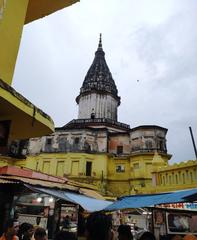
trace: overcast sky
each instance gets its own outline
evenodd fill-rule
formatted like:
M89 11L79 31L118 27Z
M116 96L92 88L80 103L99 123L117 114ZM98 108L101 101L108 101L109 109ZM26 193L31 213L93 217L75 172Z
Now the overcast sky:
M197 24L197 0L182 1L178 0L81 0L80 2L44 18L31 23L24 27L22 39L14 76L14 87L34 104L52 117L57 127L62 126L72 119L77 118L78 107L75 101L85 76L92 62L98 45L99 33L103 33L103 48L106 54L106 60L116 83L121 99L121 104L118 111L118 120L133 127L146 124L157 125L168 128L167 141L168 152L173 155L171 163L195 159L192 143L188 127L192 126L197 145Z

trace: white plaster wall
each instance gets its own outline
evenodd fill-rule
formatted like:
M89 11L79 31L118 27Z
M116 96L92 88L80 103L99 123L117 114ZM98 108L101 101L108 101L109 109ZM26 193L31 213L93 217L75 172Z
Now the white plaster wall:
M46 137L41 137L43 138L32 138L29 140L28 149L28 153L32 155L40 153L44 143L44 138Z
M81 97L79 102L78 119L90 119L91 117L91 113L94 112L95 114L95 118L107 118L117 121L117 114L118 102L110 95L106 95L94 93L87 95Z

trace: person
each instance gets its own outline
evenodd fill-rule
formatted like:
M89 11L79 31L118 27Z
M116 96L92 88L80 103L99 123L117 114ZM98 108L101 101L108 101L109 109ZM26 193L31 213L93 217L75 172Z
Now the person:
M42 228L38 227L38 229L37 227L34 233L34 239L37 240L48 240L46 232L44 228Z
M194 235L190 234L186 234L183 238L183 240L197 240L197 237Z
M33 235L34 231L33 225L25 222L21 224L19 228L18 234L17 234L19 238L19 240L31 240L31 239Z
M173 236L169 239L174 240L183 240L183 237L180 235L177 234Z
M62 228L64 229L68 229L70 226L71 220L70 222L70 218L67 214L66 217L64 217L62 224Z
M123 224L119 226L118 229L118 239L121 240L133 240L133 236L131 232L131 227L128 225L123 225Z
M86 222L86 236L87 240L111 240L113 239L112 224L112 220L110 216L103 213L97 212L96 212L89 215Z
M4 230L4 231L3 235L0 238L0 240L17 240L19 239L17 235L17 234L19 227L19 223L14 221L15 220L11 219L10 220L9 219L5 225Z
M156 240L156 239L153 233L149 232L145 231L147 232L143 232L141 236L140 235L139 240Z
M75 234L74 233L62 230L58 232L55 236L55 240L77 240L77 238Z

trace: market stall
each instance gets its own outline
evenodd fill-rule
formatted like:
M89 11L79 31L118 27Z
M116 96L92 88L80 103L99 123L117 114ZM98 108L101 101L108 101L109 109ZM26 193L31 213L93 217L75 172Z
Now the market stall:
M195 202L197 199L197 188L180 191L178 191L167 193L155 194L126 196L121 198L105 209L105 211L110 211L112 212L121 211L122 214L129 213L131 222L133 217L131 209L136 210L140 213L141 212L142 217L145 221L144 227L144 231L151 231L155 236L157 240L162 239L170 239L175 236L183 237L188 234L197 235L197 205ZM137 225L133 222L136 228Z
M99 193L90 188L85 187L84 184L75 182L70 182L65 178L57 177L26 169L8 166L10 167L7 167L0 168L0 232L2 232L3 226L8 218L16 218L19 223L27 222L37 226L43 227L48 230L49 238L52 238L56 232L64 228L70 231L78 232L79 220L78 214L83 211L89 212L102 210L113 202L105 201L104 199ZM70 223L66 225L66 220Z

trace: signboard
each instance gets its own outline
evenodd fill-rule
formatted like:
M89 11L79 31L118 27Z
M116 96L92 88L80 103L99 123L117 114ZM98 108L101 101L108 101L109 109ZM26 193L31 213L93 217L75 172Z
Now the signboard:
M191 203L177 203L163 204L159 205L159 207L164 208L177 209L188 210L197 211L197 203L195 202Z

